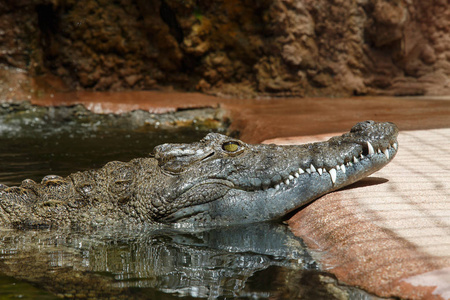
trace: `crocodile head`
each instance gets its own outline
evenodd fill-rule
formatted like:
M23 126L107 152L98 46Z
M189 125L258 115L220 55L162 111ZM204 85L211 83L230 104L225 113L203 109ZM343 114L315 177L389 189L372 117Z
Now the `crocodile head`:
M161 175L161 189L158 199L154 199L154 219L163 223L190 224L223 225L233 223L246 223L276 219L297 208L306 204L324 194L350 184L367 176L383 167L395 156L398 146L397 140L398 130L394 124L365 121L357 124L347 133L324 142L292 146L262 145L253 145L216 133L209 134L199 142L191 144L164 144L154 148L154 156L157 160ZM156 208L163 207L163 211Z

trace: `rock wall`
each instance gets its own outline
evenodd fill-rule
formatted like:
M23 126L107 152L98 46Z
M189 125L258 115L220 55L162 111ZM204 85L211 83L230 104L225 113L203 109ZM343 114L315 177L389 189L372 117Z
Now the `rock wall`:
M173 88L183 90L198 90L208 93L240 97L259 96L340 96L374 94L403 95L448 95L450 91L450 5L448 0L421 1L417 0L361 0L355 1L333 0L141 0L5 0L0 3L0 94L1 98L22 95L16 91L24 87L28 88L37 82L45 82L54 88L102 90L150 89Z

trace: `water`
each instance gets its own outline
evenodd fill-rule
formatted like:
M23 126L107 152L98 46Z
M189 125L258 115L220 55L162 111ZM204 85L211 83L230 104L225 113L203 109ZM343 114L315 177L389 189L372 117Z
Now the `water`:
M316 262L310 257L301 240L295 237L285 225L270 223L257 224L198 231L183 231L149 228L133 232L114 228L88 233L57 230L33 230L23 231L0 229L0 299L112 298L122 299L191 299L195 298L222 299L238 298L243 299L291 299L300 298L315 299L354 298L363 299L367 296L364 292L337 284L332 276L320 271ZM114 117L102 116L97 119L93 116L69 117L65 113L15 108L14 112L0 113L0 183L17 186L26 177L38 181L45 175L54 174L65 176L72 172L99 167L108 161L117 160L127 161L135 157L147 155L155 145L167 142L186 142L197 141L210 130L194 128L156 130L153 126L122 125L112 122Z
M113 130L101 132L69 133L40 135L12 138L8 137L4 138L0 137L0 159L1 165L0 182L7 185L18 185L24 178L29 178L39 182L44 175L57 174L61 176L66 176L75 171L81 171L100 167L112 160L128 161L134 158L148 156L154 146L167 142L188 142L197 141L205 136L207 132L186 129L160 132L127 132Z
M200 298L266 298L275 294L280 283L267 286L267 277L283 282L283 273L302 272L316 269L316 264L309 257L298 240L290 234L285 226L274 224L259 224L242 227L237 227L198 232L186 232L146 230L137 232L98 232L87 236L82 233L46 231L29 231L25 232L9 231L1 232L0 271L6 275L18 279L24 279L58 296L99 297L121 297L150 298L155 295L162 299L169 299L174 296Z

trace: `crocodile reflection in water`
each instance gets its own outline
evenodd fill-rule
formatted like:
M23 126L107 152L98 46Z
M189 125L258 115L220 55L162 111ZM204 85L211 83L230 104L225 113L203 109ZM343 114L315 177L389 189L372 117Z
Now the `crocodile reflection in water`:
M286 226L269 223L261 223L243 226L220 228L195 232L170 230L129 232L99 231L90 236L59 231L0 231L0 245L3 254L0 263L0 272L4 274L28 281L57 295L73 295L95 297L107 297L112 296L144 298L157 294L164 299L164 293L206 298L227 297L255 297L264 298L275 295L280 288L286 285L283 279L286 273L311 272L316 273L317 266L302 246L302 242L292 234ZM267 270L264 276L274 276L272 286L251 285L252 277ZM296 289L315 290L326 293L326 289L318 279L313 286L298 286L294 283ZM363 293L349 290L343 292Z

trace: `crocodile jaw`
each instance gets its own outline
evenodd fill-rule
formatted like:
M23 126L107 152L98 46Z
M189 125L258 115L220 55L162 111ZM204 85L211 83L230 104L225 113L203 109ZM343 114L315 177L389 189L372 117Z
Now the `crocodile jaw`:
M176 227L207 226L220 226L237 223L252 223L264 220L272 220L279 219L286 214L307 204L325 194L353 183L379 170L393 159L398 151L394 147L390 147L387 151L373 154L360 158L355 162L348 163L343 167L335 168L336 174L332 171L324 171L298 172L298 176L289 177L283 182L265 190L253 191L248 191L237 189L230 189L226 196L218 200L187 208L186 210L180 210L171 217Z

